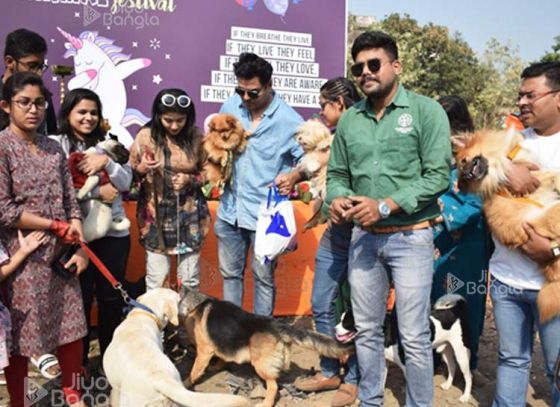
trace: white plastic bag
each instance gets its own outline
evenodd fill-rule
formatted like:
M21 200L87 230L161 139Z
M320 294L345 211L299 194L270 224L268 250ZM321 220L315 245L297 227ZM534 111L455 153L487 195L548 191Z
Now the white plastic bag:
M269 263L285 252L295 250L296 246L296 225L293 206L287 196L280 195L277 188L274 184L269 190L268 196L267 200L260 205L257 223L254 249L256 259L263 264Z

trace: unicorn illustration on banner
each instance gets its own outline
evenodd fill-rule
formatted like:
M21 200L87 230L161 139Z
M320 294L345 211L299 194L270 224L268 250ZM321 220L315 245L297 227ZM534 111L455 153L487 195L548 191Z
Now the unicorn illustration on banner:
M114 40L100 36L97 32L87 31L82 32L78 37L74 37L57 26L58 30L68 42L65 43L66 51L63 58L73 57L75 75L69 82L67 87L71 90L77 88L87 88L98 94L103 105L103 114L109 121L111 132L117 135L120 141L128 148L132 143L133 139L126 127L133 125L142 125L150 119L136 109L127 108L127 97L124 79L139 70L151 66L151 60L146 58L130 59L130 55L122 54L122 48L113 44Z
M282 17L284 16L289 6L289 0L263 0L266 7L271 13L279 15ZM258 0L236 0L236 3L250 11L252 11L254 7ZM297 4L303 0L292 0L293 4Z

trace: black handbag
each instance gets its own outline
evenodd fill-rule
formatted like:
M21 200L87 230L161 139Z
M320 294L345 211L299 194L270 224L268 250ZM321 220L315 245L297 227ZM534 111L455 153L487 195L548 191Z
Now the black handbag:
M80 246L76 244L71 244L69 245L63 245L59 251L57 252L51 265L53 271L57 274L64 278L69 279L76 276L77 266L74 264L69 267L70 268L65 268L64 266L76 252Z

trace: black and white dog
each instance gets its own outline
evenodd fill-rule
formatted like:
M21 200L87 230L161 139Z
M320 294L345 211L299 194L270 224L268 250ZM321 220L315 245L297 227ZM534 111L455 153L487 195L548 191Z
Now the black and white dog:
M459 400L463 403L467 402L470 398L472 386L472 376L469 365L471 350L470 352L469 329L467 319L467 302L462 296L455 294L448 294L439 298L433 306L430 318L430 329L433 349L440 354L448 369L448 378L440 387L446 390L450 388L458 365L464 377L465 389ZM392 312L387 314L384 327L385 337L385 359L394 363L405 373L404 352L399 339L397 324L397 312ZM345 343L351 341L356 334L353 315L351 310L343 314L340 322L336 327L336 336L339 341ZM387 368L384 375L386 380Z

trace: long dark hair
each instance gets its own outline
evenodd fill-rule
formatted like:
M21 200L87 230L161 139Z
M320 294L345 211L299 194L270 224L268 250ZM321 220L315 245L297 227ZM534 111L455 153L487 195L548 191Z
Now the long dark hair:
M38 88L45 99L48 93L40 76L32 72L15 72L6 82L3 86L3 92L2 99L8 103L11 103L12 99L16 94L24 89L27 85L40 87ZM0 116L0 130L2 130L9 125L9 115L2 110Z
M156 96L153 103L152 112L152 118L148 124L151 130L151 137L155 144L159 149L163 149L166 144L166 133L161 121L162 114L173 112L186 115L186 121L185 125L181 130L174 138L174 142L186 153L189 158L192 158L194 154L194 146L193 141L198 131L195 125L196 115L194 104L191 98L184 90L175 88L161 90ZM176 101L172 106L167 106L162 103L162 96L168 94L173 95L176 99L180 96L187 96L191 101L187 107L181 107Z
M438 101L447 114L450 125L452 135L464 132L474 132L474 125L465 100L459 96L453 95L441 97Z
M66 135L69 139L71 147L71 151L75 150L77 145L81 140L78 139L74 133L69 121L70 112L74 109L75 106L83 100L88 100L95 103L98 113L99 121L95 129L85 138L84 142L88 148L94 146L99 142L104 140L105 132L102 126L104 120L102 113L102 105L99 96L94 92L88 89L78 88L69 92L65 97L59 113L58 124L60 133Z
M343 98L344 108L347 109L360 100L361 97L353 82L344 77L338 77L330 79L321 86L320 91L321 95L326 99L333 102L338 100L340 96Z

